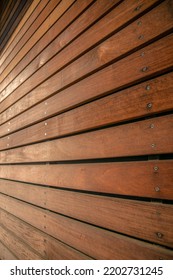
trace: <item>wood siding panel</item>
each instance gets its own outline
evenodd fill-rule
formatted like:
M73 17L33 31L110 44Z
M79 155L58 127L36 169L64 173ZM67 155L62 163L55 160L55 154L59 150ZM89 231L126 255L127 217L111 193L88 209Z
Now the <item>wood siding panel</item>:
M0 259L111 259L173 259L173 96L173 48L173 2L169 0L113 0L109 1L95 0L67 0L34 1L26 12L1 53L0 62L1 83L0 88ZM1 31L1 39L6 35L3 31L8 24L8 4L2 13L4 27ZM12 33L10 29L8 36Z

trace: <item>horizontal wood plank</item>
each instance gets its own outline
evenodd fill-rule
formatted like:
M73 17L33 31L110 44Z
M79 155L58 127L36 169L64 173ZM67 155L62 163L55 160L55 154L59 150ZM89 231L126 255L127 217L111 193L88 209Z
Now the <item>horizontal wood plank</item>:
M6 53L6 59L2 61L1 71L1 75L3 75L3 72L5 68L9 65L12 60L13 60L20 50L27 42L33 35L40 26L46 19L60 1L61 0L53 0L49 2L48 0L44 1L41 1L39 6L38 6L28 22L27 23L20 34L20 36L18 35L12 45L10 49L12 50L10 54L10 52ZM16 43L15 45L14 43L15 41ZM39 13L40 11L40 15Z
M10 64L5 68L3 72L1 72L0 82L6 77L18 63L28 52L32 47L44 34L56 21L75 0L65 0L67 1L63 1L52 11L51 16L47 17L44 21L42 25L37 29L33 35L28 41L28 43L24 45L24 46L16 55ZM51 0L50 4L52 2Z
M93 71L96 71L96 69L116 59L117 60L123 55L131 51L162 34L169 31L173 28L173 17L168 5L167 1L157 7L153 10L142 17L141 16L142 28L138 23L139 20L135 22L110 38L82 57L77 61L77 67L75 63L73 66L73 78L68 77L68 81L70 85L71 80L80 79L85 75ZM69 45L68 50L70 47L70 54L65 51L65 54L61 52L55 57L49 61L46 65L42 67L33 75L33 71L37 70L39 63L38 58L33 61L31 66L26 68L24 74L23 71L18 79L18 82L14 81L15 87L21 86L16 90L21 90L23 95L31 90L42 82L49 77L47 74L48 72L50 77L52 75L68 62L75 57L74 54L73 47ZM8 93L12 92L15 88L10 85L1 94L2 97ZM29 74L33 76L27 81L20 86L22 80L23 81L29 77ZM51 55L46 55L47 60L49 56L53 56L54 52L52 51L51 46L49 46ZM153 22L157 23L156 26L153 26L152 33L150 27ZM74 48L76 49L76 56L82 51L78 48ZM165 16L158 21L158 18L160 18L160 14L164 14ZM143 38L141 41L139 37L142 33ZM44 59L44 54L42 54L42 62ZM67 72L64 76L68 76L68 70ZM130 43L126 44L127 40ZM90 63L86 62L90 61Z
M151 259L151 257L156 259L159 257L166 259L172 258L172 251L163 249L137 240L119 235L84 223L52 213L13 199L0 194L1 207L10 213L27 222L58 239L59 239L73 247L80 250L89 255L97 259ZM138 255L135 251L139 251ZM33 216L35 217L33 220ZM141 250L141 246L143 247Z
M135 162L111 163L89 164L67 164L35 165L0 166L0 178L26 182L57 187L98 192L134 196L148 197L162 199L173 199L172 181L173 179L173 165L171 160L167 161L158 161L155 160L147 162ZM22 192L28 190L31 196L31 189L35 196L36 187L15 182L8 181L0 179L0 191L5 194L23 199ZM44 189L37 187L41 194ZM158 170L153 169L157 166Z
M88 45L88 49L89 48L98 42L103 36L107 36L109 28L110 28L110 33L112 28L112 32L115 31L115 27L116 25L118 30L123 24L127 23L127 19L130 21L133 17L135 20L135 16L137 16L139 12L136 11L136 0L133 6L131 4L131 0L130 3L130 10L131 11L127 10L127 3L125 3L125 14L123 12L123 17L122 14L117 9L116 11L116 15L119 15L119 18L115 17L115 19L111 12L108 18L104 17L102 21L99 21L99 25L96 26L96 30L91 29L91 34L86 32L84 37L82 37L82 41L91 43ZM1 105L1 112L10 106L14 103L14 99L13 95L10 95ZM142 10L154 5L157 1L152 0L147 2L141 1L143 2L141 6L140 12L142 12ZM79 54L83 51L80 49L83 44L82 42L82 45L80 41L79 45L75 40L75 49L79 49ZM23 90L19 92L17 94L17 99L15 95L15 101L16 101L24 95ZM42 88L42 99L45 99L44 95L45 93ZM47 88L46 91L46 97L50 95L50 94ZM36 93L37 99L37 101L40 101L40 97ZM62 59L62 54L61 52L61 58L63 62L65 55ZM52 81L49 81L49 89L51 83L52 85ZM93 41L91 41L87 39L91 37ZM69 50L70 54L72 52L71 47ZM99 35L99 39L98 37L98 33L103 35ZM93 39L96 40L94 44ZM38 91L40 91L40 89L38 86ZM121 12L124 11L124 10L121 10ZM60 85L62 87L61 82ZM45 88L46 84L44 84ZM47 72L50 72L50 68L49 71ZM57 77L54 78L57 79Z
M123 125L113 127L85 133L69 137L61 138L59 139L21 147L0 152L0 163L38 162L72 160L89 159L106 158L110 158L126 156L132 156L156 154L172 153L173 151L172 131L173 127L173 114L165 116ZM38 140L40 134L42 140L57 136L58 127L54 124L50 126L41 125L33 134L23 134L19 142L18 138L18 145L24 144L28 142L31 143ZM1 149L9 148L13 146L17 138L10 138L6 137L5 139L1 139ZM133 146L132 143L136 143Z
M41 187L30 186L23 188L23 185L18 188L13 185L13 191L8 190L6 193L11 196L12 196L15 191L14 197L55 212L104 228L139 238L148 240L156 243L173 247L172 239L173 235L172 224L173 226L173 220L172 216L173 212L173 206L160 203L155 203L138 201L95 195L72 192L60 190L49 189ZM129 221L130 227L126 226ZM157 235L160 233L161 237Z
M81 260L91 259L91 258L70 247L59 241L54 238L53 238L39 230L26 223L12 215L0 209L0 220L2 225L7 228L11 231L15 233L16 236L20 238L33 249L37 251L43 258L50 260L54 259L58 260L63 259L76 260L80 259Z
M105 125L117 123L123 121L130 120L139 117L147 116L153 114L173 109L172 81L173 73L170 73L163 76L119 92L85 105L79 107L68 112L66 112L51 119L47 119L42 123L21 132L11 135L11 137L16 136L20 140L20 136L25 134L29 135L31 131L38 131L40 129L40 125L44 126L47 125L46 130L53 126L58 128L57 136L62 136L91 129L100 127ZM12 132L44 118L43 113L45 109L45 102L43 102L30 109L27 113L25 112L9 122L1 125L0 136L7 135ZM46 116L49 117L57 112L57 101L58 95L56 95L47 100L48 107L46 110ZM9 143L8 137L3 139L5 144ZM148 108L148 104L152 104L151 108Z
M7 229L1 225L0 226L0 240L13 254L17 256L18 259L25 260L30 260L28 259L37 260L41 260L43 259L40 255L35 252L27 245L17 237L16 237L14 233L11 232Z
M5 246L4 245L4 244L0 242L0 260L17 260L17 257Z

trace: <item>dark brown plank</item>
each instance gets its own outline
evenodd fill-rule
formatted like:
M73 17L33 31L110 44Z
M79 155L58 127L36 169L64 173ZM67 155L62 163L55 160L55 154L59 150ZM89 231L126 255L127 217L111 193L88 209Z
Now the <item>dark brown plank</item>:
M40 128L40 125L44 126L47 123L47 130L54 125L55 129L58 128L57 136L62 136L91 129L100 127L104 125L112 124L136 118L150 115L173 109L173 97L172 93L173 87L172 83L173 73L169 73L160 77L127 89L90 103L69 111L50 119L45 120L44 123L39 124L22 132L17 133L20 140L20 134L24 136L24 133L30 134L30 131L34 130L38 132L37 128ZM5 135L35 122L38 120L42 120L45 116L43 113L45 109L45 102L42 102L34 107L13 119L9 122L1 125L0 136ZM61 102L58 107L58 94L46 100L48 107L46 110L46 118L56 113L61 106ZM5 113L0 116L5 118L6 114ZM151 108L148 108L148 104L152 104ZM6 144L9 138L7 137L5 141ZM9 127L10 131L7 131Z
M0 220L2 225L10 230L10 231L15 233L15 235L21 239L44 258L47 259L54 259L58 260L67 259L72 260L85 259L91 259L91 258L68 246L37 229L33 227L12 215L0 209Z
M173 179L173 167L172 161L167 161L132 162L114 163L86 164L72 164L64 165L66 164L50 165L35 165L1 166L0 171L0 178L8 179L32 183L57 187L73 189L115 194L126 195L164 199L173 199L172 181ZM34 197L31 197L33 202L35 196L37 200L37 195L35 195L35 191L40 191L40 196L45 189L21 183L8 181L0 179L0 191L5 194L19 198L24 200L23 193L27 193L29 199L33 192ZM153 169L158 166L158 171Z
M1 225L0 226L0 241L2 241L5 246L15 255L16 255L18 259L23 260L42 260L43 258L17 237L16 237L14 233L11 232L7 229Z
M78 221L55 214L49 212L16 200L6 196L0 195L1 208L2 208L16 216L21 219L62 241L79 250L97 259L149 259L153 258L156 259L159 257L166 259L172 258L172 251L168 250L162 249L157 246L156 247L145 242L141 242L132 238L125 237L118 234L101 229ZM147 228L143 232L144 236ZM129 220L127 224L125 225L129 224Z
M114 31L115 33L115 28L119 29L123 24L127 24L127 20L135 19L139 11L137 12L135 8L136 8L136 2L135 0L134 6L130 4L129 6L130 10L129 12L126 5L123 10L123 8L121 5L121 10L119 11L115 9L116 11L116 16L119 15L119 17L114 17L112 13L110 13L107 18L107 16L102 19L104 20L99 21L99 24L95 26L95 30L91 29L91 33L85 32L85 36L82 37L82 42L88 42L89 42L88 47L89 48L95 44L105 36L108 36L108 32L110 33L109 34ZM140 13L141 12L143 11L141 10L151 6L152 5L157 1L151 1L147 2L145 1L141 7ZM75 49L78 49L80 55L82 51L81 46L83 46L83 43L76 41L77 42L73 42L73 47L75 43ZM13 102L14 104L14 100L13 96L9 97L10 99L4 101L5 108L9 107ZM18 92L17 97L17 99L21 98L24 94L22 89L22 91ZM62 52L61 55L61 61L64 61L64 57L68 56L65 54L62 59ZM70 47L69 52L72 53L72 49ZM121 13L123 11L125 11L125 15L123 12L123 17ZM91 41L87 39L91 37ZM47 68L49 68L49 72L51 71L50 67ZM47 97L49 94L49 92L47 92ZM61 46L61 40L58 45L60 44ZM9 100L12 98L12 102ZM4 106L2 107L2 103L1 105L3 110ZM86 48L86 43L85 44L85 50ZM15 101L17 101L16 98L15 96ZM62 38L64 42L64 38L62 37ZM6 103L7 101L8 105ZM126 2L125 5L127 4ZM87 20L88 22L88 17ZM102 34L100 35L97 34Z
M145 15L140 19L142 23L142 27L138 23L139 21L134 22L134 23L127 27L122 31L115 35L110 38L80 59L78 61L78 71L73 79L77 79L82 77L87 74L106 64L113 60L118 59L123 55L133 50L147 42L154 39L158 36L167 32L172 29L173 25L173 16L169 8L167 1L157 7L153 10ZM25 69L13 83L15 87L10 85L6 89L2 94L8 95L17 87L21 85L21 78L24 82L31 74L32 77L21 86L18 90L22 87L21 91L29 91L42 82L48 78L47 72L51 76L64 65L75 58L75 52L77 57L82 50L78 48L74 47L74 41L73 45L68 47L68 51L67 49L60 53L50 61L43 67L42 67L33 75L33 72L38 69L39 62L38 59L34 60L30 66ZM49 53L45 55L46 49L42 55L42 61L45 60L43 56L46 56L46 61L54 55L51 45L49 45ZM151 32L151 25L153 22L158 23L152 28L153 32ZM157 19L163 14L165 15L158 21ZM143 38L141 41L139 37L142 33ZM60 45L53 42L52 45ZM81 41L82 46L84 47L83 41ZM129 44L125 44L128 40ZM56 47L56 53L58 50ZM88 60L91 63L87 63ZM49 71L45 70L49 68ZM57 39L60 41L60 38ZM92 38L89 40L93 40Z

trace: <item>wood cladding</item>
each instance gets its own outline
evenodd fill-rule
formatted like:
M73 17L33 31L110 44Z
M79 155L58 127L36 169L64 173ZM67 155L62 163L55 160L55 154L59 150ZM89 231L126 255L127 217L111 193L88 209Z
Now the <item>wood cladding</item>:
M0 259L173 259L173 187L173 97L172 93L173 63L172 43L173 39L173 5L171 0L123 0L83 0L49 0L38 1L33 0L1 53L0 64L0 219ZM7 9L2 18L4 25L2 32L7 24Z

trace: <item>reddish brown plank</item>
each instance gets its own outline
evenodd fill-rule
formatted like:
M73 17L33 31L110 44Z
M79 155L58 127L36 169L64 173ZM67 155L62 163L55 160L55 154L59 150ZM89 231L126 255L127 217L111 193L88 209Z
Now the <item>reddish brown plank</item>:
M52 12L50 16L46 18L42 25L38 28L31 38L29 39L27 44L25 44L23 48L19 51L13 59L11 63L5 68L1 74L0 82L1 81L2 83L2 81L11 71L18 63L28 52L32 47L56 21L75 0L67 0L60 2L60 3ZM53 3L52 1L49 3Z
M72 248L68 246L37 229L19 219L12 215L0 209L0 220L2 225L10 230L10 231L15 233L15 235L21 239L45 259L54 259L58 260L63 259L76 260L80 259L81 260L91 259L91 258Z
M47 49L42 52L39 57L38 57L25 69L23 74L20 75L18 82L24 81L38 69L44 64L53 56L58 52L73 39L82 32L84 32L87 27L88 27L101 17L105 12L109 11L109 9L120 1L120 0L109 1L98 0L91 6L89 10L87 10L77 19L62 33L49 45L48 45ZM6 90L1 93L1 101L11 93L10 89L8 87ZM42 40L38 43L40 51L43 50L42 41L47 39L43 38L42 39ZM50 37L49 38L48 42L43 43L47 45L49 41L53 40L52 35L51 37L49 31L46 37ZM32 52L30 56L31 61L31 57L35 56L35 52L33 49ZM54 66L53 65L49 67L49 69L51 71L50 75L53 75L51 74L53 70L50 69ZM59 24L57 23L58 27L57 32L59 31ZM37 78L35 76L35 83L37 82ZM68 23L68 20L65 24L66 27ZM24 61L28 60L25 56ZM24 67L23 64L22 62L22 67ZM13 82L16 84L16 81ZM90 3L89 1L88 4Z
M130 5L129 8L130 6L131 11L128 10L126 5L125 14L122 15L117 9L116 12L116 16L119 15L119 18L114 18L111 12L107 18L107 16L102 19L104 20L99 21L99 24L95 26L95 30L91 29L91 33L85 32L84 36L82 38L82 42L88 42L89 42L88 49L92 46L105 36L114 31L115 31L115 26L116 26L118 30L123 24L127 23L127 19L129 19L129 22L133 17L135 20L136 12L138 15L138 13L135 8L136 6L136 0L134 6ZM74 50L78 49L79 53L77 54L81 54L82 51L81 46L83 46L83 43L82 44L78 42L79 40L75 42L73 42L73 47L75 43L75 47L73 49ZM10 106L14 102L14 98L9 96L9 98L13 99L12 103L9 104L10 100L6 101L8 105L6 103L6 108ZM17 99L21 98L24 94L24 92L22 95L23 90L17 93ZM145 3L150 6L152 4L153 6L153 1L149 2L146 3L146 0ZM62 62L67 55L65 54L63 60L62 58L62 54L61 52L61 56ZM68 52L72 53L72 51L71 47ZM146 8L143 2L142 8ZM51 71L50 66L48 72L50 72ZM91 37L91 41L87 39ZM59 45L61 43L61 41L57 44ZM62 38L64 42L64 38L62 36ZM86 48L86 43L85 44L85 50ZM123 8L121 5L121 9ZM98 36L98 34L102 34ZM15 100L16 102L16 97Z
M6 59L8 63L8 61L11 53L15 48L17 44L21 41L21 47L19 44L18 46L19 50L18 48L18 52L22 46L22 40L23 40L22 38L27 36L27 34L31 34L32 35L35 31L32 27L32 25L36 27L36 25L38 21L38 17L48 3L48 0L44 1L37 1L37 7L35 3L33 11L25 24L18 34L16 36L4 54L2 52L1 61L1 71L0 73L2 73L6 66ZM32 29L32 31L30 30Z
M11 232L7 229L1 225L0 226L0 239L3 243L12 253L16 255L18 259L23 260L27 260L31 259L36 260L42 260L43 258L33 250L26 244L19 239L19 238L15 236L15 234Z
M48 142L44 142L32 145L9 150L8 153L3 150L0 154L0 163L25 162L55 161L85 159L104 158L109 158L127 156L131 156L157 154L172 153L173 151L173 142L172 138L173 126L173 115L168 115L166 116L159 117L133 123L120 125L113 127L62 138ZM10 135L10 137L1 138L0 149L8 149L13 147L31 143L41 140L46 140L52 137L61 136L58 127L55 122L49 123L47 121L47 125L41 123L32 127Z
M17 257L10 251L9 250L9 249L0 242L0 260L17 260Z
M26 22L27 21L28 21L31 15L32 14L39 3L41 1L37 0L39 1L36 0L33 0L33 1L27 10L24 16L21 20L20 22L14 31L5 47L1 54L1 56L0 60L2 64L8 54L7 52L6 54L7 51L10 52L9 47L12 47L13 42L16 36L18 36L18 34L23 27L24 29L24 26ZM9 0L8 5L10 2Z
M51 119L46 120L42 125L49 124L56 125L58 127L58 131L57 135L61 136L77 132L81 132L86 130L100 127L104 125L112 124L145 116L173 109L173 97L172 93L173 87L172 83L173 73L170 73L160 77L116 93L106 97L71 110ZM1 126L0 132L0 136L3 136L28 125L32 124L38 120L42 120L45 116L43 113L45 109L45 102L43 102L30 109L27 113L25 112ZM56 113L58 108L56 98L58 98L58 94L46 100L48 105L46 111L46 118ZM28 135L32 128L26 130ZM6 116L5 112L0 117L4 117ZM148 108L148 104L152 104L151 108ZM35 131L39 125L35 125ZM9 127L10 131L7 131ZM19 133L16 135L20 135L20 131ZM21 132L22 135L25 132ZM8 142L8 137L6 139Z
M21 219L49 234L77 249L97 259L140 259L142 256L146 258L151 258L151 245L129 238L95 227L63 216L51 213L48 211L37 208L39 207L32 206L3 195L0 195L1 208L6 209L7 212L11 213ZM136 254L137 247L136 246L143 243L145 250L139 250L139 254ZM149 231L146 226L142 234L145 238ZM172 257L172 250L171 253L168 249L166 258ZM156 240L155 233L157 226L154 230L153 239ZM128 222L122 219L120 220L125 222L127 227ZM143 229L139 229L140 233ZM144 216L145 214L145 208L144 210ZM128 211L127 211L125 216L127 215ZM142 224L142 228L145 226ZM118 210L116 213L118 214ZM120 208L121 210L121 203Z
M66 164L50 165L35 165L1 166L0 173L0 178L20 181L51 186L65 188L115 194L126 195L164 199L173 199L172 181L173 179L173 170L172 161L156 161L144 162L139 162L108 163L92 164L72 164L64 165ZM17 182L6 181L1 179L0 182L0 191L5 194L19 198L24 200L23 193L24 192L28 194L28 200L31 195L32 202L39 196L35 194L36 191L40 191L40 197L43 198L41 194L45 189ZM157 167L157 172L153 169Z
M143 44L172 29L173 25L173 17L168 5L168 0L150 12L145 15L140 19L142 23L142 27L138 24L139 20L135 22L126 28L122 31L115 35L110 38L80 59L79 59L77 64L78 70L74 78L80 78L85 75L108 63L112 60L118 59L122 56ZM39 69L38 72L33 75L33 72L38 69L39 62L40 58L35 59L24 71L17 78L17 82L16 80L1 93L2 96L8 94L21 84L21 78L23 82L31 75L33 76L21 86L18 89L19 91L22 86L22 91L29 91L42 82L48 78L47 72L51 76L64 65L71 60L75 58L75 54L79 55L82 50L79 48L74 47L74 41L73 45L68 47L67 49L61 52L44 66ZM46 56L47 61L54 54L51 45L49 45L49 52ZM151 32L151 25L153 22L158 23L152 29L153 32ZM41 56L41 61L45 60L44 57L45 50ZM142 33L143 38L141 41L139 37ZM52 42L55 46L59 45L59 43ZM81 43L84 48L83 40ZM56 46L56 52L59 50ZM160 17L163 13L164 17ZM130 43L126 44L127 40ZM56 38L60 41L62 39ZM93 40L92 38L89 40ZM86 62L90 61L90 63ZM75 72L73 69L73 73ZM160 19L158 22L159 17Z

